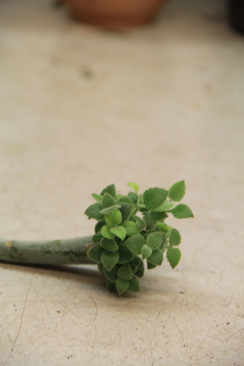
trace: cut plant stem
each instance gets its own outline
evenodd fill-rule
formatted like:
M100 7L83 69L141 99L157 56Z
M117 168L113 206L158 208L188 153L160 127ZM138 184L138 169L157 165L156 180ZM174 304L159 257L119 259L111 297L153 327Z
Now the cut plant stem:
M7 240L0 239L0 261L28 264L43 264L50 265L73 264L97 264L93 261L86 254L93 244L92 240L92 236L83 237L63 240L41 241L33 242L35 241L29 241Z

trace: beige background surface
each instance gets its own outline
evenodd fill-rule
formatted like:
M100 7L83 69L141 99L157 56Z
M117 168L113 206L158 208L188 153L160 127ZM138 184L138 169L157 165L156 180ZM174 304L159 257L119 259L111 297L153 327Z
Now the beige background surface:
M195 215L193 220L170 220L182 234L182 257L179 265L173 272L165 259L162 267L147 272L141 282L141 294L120 296L108 294L103 278L93 266L49 269L0 264L0 365L52 365L179 366L201 365L244 366L244 169L244 124L244 38L228 29L222 2L172 1L152 25L127 32L111 32L71 22L64 7L53 7L49 1L1 1L1 86L1 177L0 234L1 238L34 240L72 237L91 234L94 223L84 216L84 210L92 201L91 194L112 183L116 184L118 193L127 192L127 182L136 180L142 191L150 186L168 187L178 180L185 179L188 191L183 201L191 207Z

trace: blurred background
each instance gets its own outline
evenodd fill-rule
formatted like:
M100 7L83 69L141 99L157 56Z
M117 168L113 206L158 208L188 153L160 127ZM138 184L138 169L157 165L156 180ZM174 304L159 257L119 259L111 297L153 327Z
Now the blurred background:
M182 234L182 257L179 265L173 272L165 259L162 268L147 272L141 283L141 293L136 297L117 298L106 292L102 276L84 271L70 273L0 264L0 320L3 344L0 359L4 365L66 365L73 358L72 365L174 365L243 365L244 293L243 247L244 187L244 70L243 0L168 0L165 4L152 1L155 14L141 0L147 11L135 19L127 21L117 16L115 23L110 16L97 14L98 4L109 1L85 1L82 10L77 10L80 0L1 0L1 69L1 114L0 151L1 157L0 238L36 240L65 238L92 234L94 223L84 216L85 209L93 202L91 194L100 192L107 184L115 183L118 193L127 194L127 182L136 181L142 193L146 188L158 186L167 189L174 183L183 179L187 182L184 203L190 206L195 216L193 220L171 222ZM93 3L93 9L84 8Z

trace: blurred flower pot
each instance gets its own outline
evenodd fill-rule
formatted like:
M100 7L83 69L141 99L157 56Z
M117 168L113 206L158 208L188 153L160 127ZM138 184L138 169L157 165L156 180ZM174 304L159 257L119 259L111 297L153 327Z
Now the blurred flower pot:
M72 17L78 20L107 28L121 29L140 25L151 22L154 18L158 11L167 0L92 0L65 0L65 2L69 7Z

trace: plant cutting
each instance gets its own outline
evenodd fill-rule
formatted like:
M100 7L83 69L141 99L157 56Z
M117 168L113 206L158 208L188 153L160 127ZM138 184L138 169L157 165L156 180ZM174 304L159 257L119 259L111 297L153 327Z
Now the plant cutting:
M181 253L178 247L181 242L181 236L178 230L165 223L165 219L171 214L178 219L193 217L193 213L187 205L180 203L185 194L185 181L178 181L167 190L157 187L148 189L143 193L139 195L139 187L134 181L127 184L132 190L126 195L116 194L115 184L108 185L100 194L92 194L95 202L88 207L85 212L88 218L97 220L94 231L94 235L79 238L40 242L27 242L15 240L0 240L0 260L10 262L29 264L50 264L54 265L67 264L97 264L98 270L106 277L106 285L109 291L117 291L120 296L124 291L133 292L139 292L140 288L138 279L144 275L144 261L149 270L161 265L164 258L164 252L171 267L175 268L180 261Z

